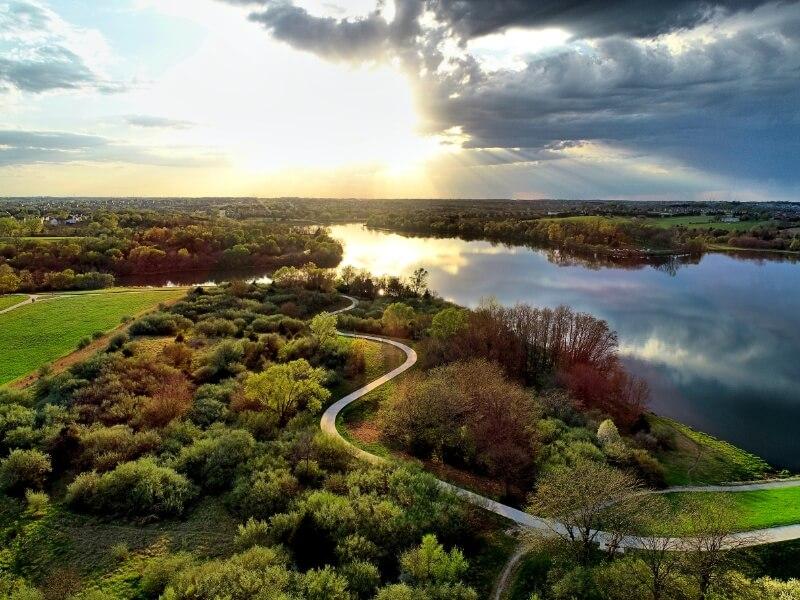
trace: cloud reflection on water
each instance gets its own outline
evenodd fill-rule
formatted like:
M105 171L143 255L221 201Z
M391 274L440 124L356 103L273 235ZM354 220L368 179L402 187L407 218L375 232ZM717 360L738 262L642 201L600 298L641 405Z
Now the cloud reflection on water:
M665 268L613 268L558 258L545 251L452 239L414 238L363 229L360 225L333 226L333 235L346 243L344 263L367 269L376 274L408 274L420 265L430 270L430 286L442 296L464 305L474 306L484 297L493 296L506 305L522 301L541 306L567 304L605 319L619 332L621 351L631 369L645 376L653 387L653 410L682 420L741 445L782 466L800 469L800 443L795 428L800 412L800 266L789 262L739 259L728 255L710 254L694 264Z

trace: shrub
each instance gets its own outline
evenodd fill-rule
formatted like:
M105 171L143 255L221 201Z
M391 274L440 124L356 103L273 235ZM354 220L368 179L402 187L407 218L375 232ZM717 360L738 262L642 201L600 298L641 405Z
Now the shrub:
M194 560L190 554L181 552L157 557L149 561L143 569L140 583L140 587L145 597L152 598L156 598L161 595L171 580L176 574L193 566Z
M127 560L130 556L130 551L126 543L120 542L112 546L109 552L112 559L117 562L123 562Z
M87 347L91 344L92 340L90 337L87 336L80 339L77 345L77 347L79 350Z
M80 431L78 435L82 451L80 458L81 464L87 467L102 471L111 469L120 463L130 461L155 450L161 445L161 439L157 433L150 431L134 432L130 427L123 425L104 427L100 425L95 425L90 428Z
M663 466L658 460L643 449L635 449L632 453L632 462L635 469L636 473L647 485L658 488L662 488L666 486L665 471Z
M282 552L273 548L254 547L247 551L225 560L215 560L187 568L176 574L163 596L171 600L214 600L223 598L227 600L251 600L266 591L274 598L289 597L286 593L291 581L291 575L286 566L286 558Z
M237 549L241 551L246 550L254 546L261 546L265 547L269 545L269 525L264 521L259 521L250 517L245 525L240 524L237 528L237 533L234 541Z
M232 322L228 320L215 317L211 317L200 322L195 326L195 330L207 337L231 337L235 336L238 330L236 325Z
M66 500L69 505L77 509L107 515L140 516L156 515L161 516L182 514L187 504L198 494L196 490L187 479L170 468L159 466L149 457L132 462L123 463L110 472L101 475L94 472L82 473L68 486Z
M231 501L235 509L241 514L258 518L265 519L286 509L300 491L300 486L296 477L286 469L272 469L274 470L258 471L239 481L231 494Z
M232 485L236 472L255 453L256 441L249 432L242 430L232 430L220 426L209 430L209 437L198 440L183 448L175 462L175 469L186 474L204 488L211 490L220 490L228 488Z
M340 569L348 584L348 588L360 599L372 598L380 582L380 573L377 567L373 563L359 561L346 564Z
M307 600L351 600L351 596L348 590L348 583L346 579L327 566L325 568L309 571L299 577L298 587L302 597Z
M129 340L128 334L123 333L117 333L111 337L106 348L106 352L115 352L121 349Z
M604 446L615 444L622 442L621 437L615 424L612 419L606 419L598 426L597 435L598 441Z
M132 324L129 329L130 334L134 336L144 336L148 335L157 336L174 336L180 331L184 330L191 326L191 321L183 317L163 312L157 312L145 316L139 319Z
M455 548L448 553L437 540L435 535L430 534L423 537L421 545L404 553L401 557L401 562L403 573L409 580L417 584L432 584L457 583L467 571L468 564L461 551Z
M47 477L52 470L50 457L38 450L28 450L16 449L11 451L8 457L0 462L0 488L11 494L22 494L27 489L41 489L44 485Z
M46 492L37 492L29 489L25 491L26 505L27 503L26 509L28 513L35 517L39 518L45 515L50 505L50 499Z

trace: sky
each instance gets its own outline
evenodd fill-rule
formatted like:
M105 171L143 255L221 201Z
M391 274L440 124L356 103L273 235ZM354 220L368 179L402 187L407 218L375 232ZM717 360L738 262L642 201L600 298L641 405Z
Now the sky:
M0 0L0 196L244 196L541 198L691 200L800 200L800 3L796 1L725 0L650 2L635 0L36 0Z

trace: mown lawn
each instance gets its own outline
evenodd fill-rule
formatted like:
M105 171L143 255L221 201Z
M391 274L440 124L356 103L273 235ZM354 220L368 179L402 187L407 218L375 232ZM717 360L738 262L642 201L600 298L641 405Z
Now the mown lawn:
M665 468L666 484L671 485L714 484L762 479L773 470L766 461L729 443L702 432L697 431L688 426L664 417L649 415L648 419L652 428L672 437L672 449L657 453L657 457Z
M665 496L679 512L690 504L698 503L702 506L708 505L710 510L722 502L729 502L737 515L734 530L742 531L787 525L800 524L800 486L794 487L752 491L726 492L715 493L709 492L674 493Z
M769 220L732 222L730 223L718 221L716 217L706 215L694 216L681 216L657 218L653 217L640 220L644 224L662 228L668 228L680 225L690 229L705 229L709 227L716 229L723 229L729 231L747 231L754 227L774 224Z
M0 311L10 307L20 303L26 299L26 296L21 294L16 294L12 295L6 295L0 296Z
M0 315L0 385L10 382L74 350L81 339L96 332L106 332L118 326L122 317L127 315L134 316L155 307L158 303L171 300L183 295L185 290L147 290L129 293L98 293L74 296L70 295L40 301Z

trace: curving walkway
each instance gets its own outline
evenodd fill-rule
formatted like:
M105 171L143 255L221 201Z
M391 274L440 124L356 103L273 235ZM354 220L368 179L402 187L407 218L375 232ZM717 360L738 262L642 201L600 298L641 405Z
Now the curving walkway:
M405 363L361 388L350 393L327 408L321 419L321 429L349 446L357 457L374 464L385 464L387 460L356 447L342 436L336 426L337 417L345 407L411 368L417 361L417 353L410 347L397 341L374 335L338 332L342 336L369 340L389 344L402 350L406 356ZM535 516L438 479L437 484L444 490L458 496L474 505L504 517L525 528L551 534L557 533L561 535L568 533L568 527L561 523ZM659 544L662 548L680 551L694 549L689 538L664 538L633 536L620 537L604 532L597 532L595 540L602 548L612 544L620 550L631 549L652 548ZM800 524L737 533L730 536L729 541L730 545L737 548L800 539ZM790 480L738 485L671 488L664 492L696 491L715 492L742 491L800 485L800 480ZM331 313L337 314L352 310L357 304L357 299L345 295L351 305Z

